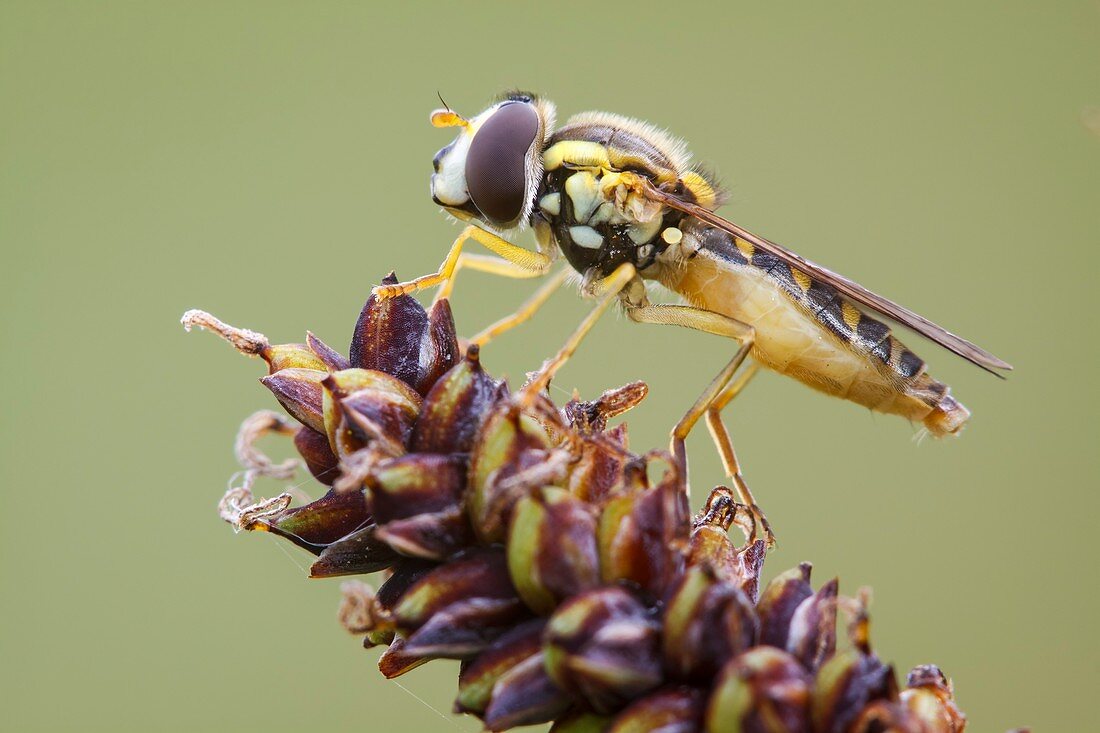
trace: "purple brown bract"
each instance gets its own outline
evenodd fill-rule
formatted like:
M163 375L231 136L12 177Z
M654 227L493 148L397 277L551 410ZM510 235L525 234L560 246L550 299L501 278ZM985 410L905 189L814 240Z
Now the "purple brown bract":
M185 313L183 324L215 330L241 352L265 359L269 372L261 380L293 420L272 412L257 413L243 424L236 449L245 471L219 504L220 515L238 529L272 532L313 553L312 578L385 573L378 591L359 580L344 582L340 620L369 647L385 644L378 668L390 679L433 659L461 659L455 711L478 716L490 731L552 721L555 733L651 731L674 732L960 733L967 720L954 704L951 682L933 665L913 669L904 690L869 645L866 599L840 597L835 578L814 590L808 563L780 574L760 590L765 543L750 535L751 517L726 487L715 488L699 515L690 515L685 468L664 451L630 452L625 425L607 423L645 398L646 385L634 382L589 401L574 399L558 410L544 394L528 405L482 368L476 347L462 350L446 300L426 310L408 295L383 301L371 298L360 313L346 358L309 333L303 344L272 345L261 334L232 327L199 310ZM290 435L304 465L327 490L320 499L295 507L290 492L258 501L251 494L256 478L290 479L298 462L274 463L255 447L256 439L270 433ZM737 545L727 533L736 524L747 538ZM838 643L838 617L848 621Z

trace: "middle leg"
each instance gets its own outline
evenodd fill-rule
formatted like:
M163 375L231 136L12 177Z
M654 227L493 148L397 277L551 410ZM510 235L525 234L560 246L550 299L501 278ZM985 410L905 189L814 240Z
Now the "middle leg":
M765 516L757 504L742 476L729 434L721 420L720 412L742 389L756 371L756 365L751 365L734 381L735 376L750 352L755 340L755 329L750 325L724 315L689 306L661 305L646 305L627 309L628 316L635 322L682 326L733 339L739 343L739 348L732 358L714 378L672 431L670 450L683 470L687 470L686 438L701 417L705 416L727 474L733 483L741 502L747 505L763 531L769 547L774 545L774 535ZM750 539L755 539L755 529Z

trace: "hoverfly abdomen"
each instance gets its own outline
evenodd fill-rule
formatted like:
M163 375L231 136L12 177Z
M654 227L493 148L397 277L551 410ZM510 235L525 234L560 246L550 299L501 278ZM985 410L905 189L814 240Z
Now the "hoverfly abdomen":
M720 312L754 326L756 333L753 357L772 370L793 377L818 390L882 412L897 414L922 424L936 435L957 433L970 415L966 408L952 398L947 387L927 374L925 362L894 336L888 326L866 314L832 287L732 234L689 217L683 224L684 247L698 254L690 268L665 268L660 279L699 306Z

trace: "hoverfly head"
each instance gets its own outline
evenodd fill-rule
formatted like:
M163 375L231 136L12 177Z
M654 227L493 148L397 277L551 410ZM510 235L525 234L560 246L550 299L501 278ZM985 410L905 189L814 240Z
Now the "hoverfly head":
M477 219L498 230L507 230L524 226L529 218L542 174L542 154L546 139L553 125L554 109L552 104L529 93L508 92L477 116L468 120L447 108L432 112L431 121L435 127L459 127L459 134L453 142L439 151L433 160L434 172L431 179L432 199L461 220Z

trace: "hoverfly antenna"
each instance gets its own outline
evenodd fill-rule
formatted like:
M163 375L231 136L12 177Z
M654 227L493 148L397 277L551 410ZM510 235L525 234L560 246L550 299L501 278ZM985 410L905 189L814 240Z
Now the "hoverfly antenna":
M442 97L440 92L437 91L437 96L443 105L443 109L433 111L430 117L431 124L435 127L439 128L454 127L467 127L469 124L468 120L452 110Z

